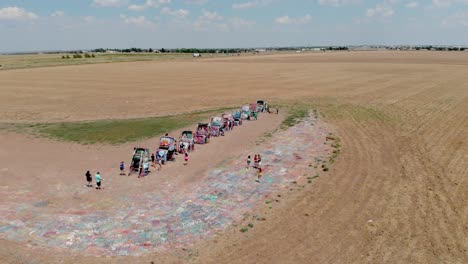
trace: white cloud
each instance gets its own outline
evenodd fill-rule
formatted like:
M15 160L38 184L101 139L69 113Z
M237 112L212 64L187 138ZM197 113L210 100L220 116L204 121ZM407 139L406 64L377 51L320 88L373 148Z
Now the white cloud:
M202 10L202 16L199 17L200 20L209 20L207 21L221 20L224 18L221 16L216 12L211 12L204 10Z
M132 11L142 11L148 8L157 7L162 6L160 5L171 3L171 0L147 0L146 2L140 5L134 4L128 6L128 9Z
M248 9L261 6L266 6L271 4L272 3L278 1L276 0L255 0L251 1L239 3L236 3L232 4L232 8L235 9Z
M31 20L36 19L39 17L35 13L29 12L25 9L14 6L13 7L9 7L1 8L0 11L0 20Z
M452 5L453 4L459 3L464 4L468 4L468 0L432 0L432 2L433 6L438 7L447 7Z
M366 16L371 18L375 17L376 18L386 18L390 17L394 15L394 11L392 7L390 5L384 4L378 4L373 8L371 8L367 9Z
M153 23L145 18L145 16L130 17L123 15L120 16L126 25L127 24L141 26L145 26L154 25Z
M128 6L128 9L132 11L142 11L146 9L147 8L149 7L145 4L142 5L132 5Z
M128 3L128 0L93 0L93 5L99 7L119 7L124 5Z
M58 10L54 12L50 15L53 17L62 17L66 14L62 11Z
M189 15L190 12L188 10L182 9L174 10L170 8L166 7L165 7L161 9L161 13L164 14L174 16L178 18L184 18Z
M194 21L193 26L195 31L220 31L225 32L229 30L229 26L228 24L224 22L224 17L220 15L216 12L211 12L206 10L202 10L202 15L198 17L196 21Z
M312 16L308 14L304 16L296 18L292 18L287 15L280 17L276 18L275 21L277 24L294 25L298 25L310 23L312 19Z
M336 7L348 4L355 4L362 3L362 0L318 0L318 4L321 5L335 6Z
M410 2L405 5L407 8L415 8L419 6L419 3L417 2Z

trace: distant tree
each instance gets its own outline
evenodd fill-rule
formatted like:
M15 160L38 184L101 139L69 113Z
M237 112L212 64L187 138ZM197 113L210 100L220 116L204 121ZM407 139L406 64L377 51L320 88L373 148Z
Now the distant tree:
M90 57L95 58L95 55L93 54L90 55L92 56Z
M151 53L154 52L152 48L149 48L148 51L149 52Z

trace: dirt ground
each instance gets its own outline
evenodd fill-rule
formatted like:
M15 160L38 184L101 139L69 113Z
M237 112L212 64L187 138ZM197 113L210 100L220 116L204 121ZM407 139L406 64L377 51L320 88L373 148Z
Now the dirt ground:
M259 222L247 233L241 233L236 226L217 237L201 242L179 258L165 254L146 256L130 261L145 263L153 261L208 263L466 263L468 246L467 201L468 149L466 140L468 136L468 52L344 52L335 53L276 55L226 59L214 59L186 62L141 62L16 70L0 72L0 120L11 122L42 121L62 121L152 116L230 105L237 105L260 98L275 102L287 102L293 100L309 100L322 109L324 119L334 127L343 144L342 153L330 171L317 178L312 185L286 192L275 210L267 213L266 221ZM85 146L26 138L20 135L2 134L0 172L3 190L11 188L29 189L40 195L53 196L56 189L66 193L71 184L79 184L80 178L67 179L68 174L88 164L105 164L104 168L112 168L114 159L121 159L134 144L117 147ZM24 246L2 239L0 243L0 258L13 263L58 262L65 253L41 254ZM202 171L249 146L247 142L239 143L230 136L221 139L233 149L220 156L211 152L200 154L198 170ZM242 133L251 142L279 124L281 117L271 116L234 133ZM185 180L173 182L190 186L192 171L182 167L173 169ZM97 259L73 257L68 263L92 263ZM25 174L3 169L23 165ZM92 202L96 196L79 194L83 202ZM106 259L98 261L127 263L128 259ZM133 185L123 186L115 191L129 191ZM57 199L58 204L69 206L66 199ZM141 191L149 190L142 184ZM205 147L215 148L215 144Z

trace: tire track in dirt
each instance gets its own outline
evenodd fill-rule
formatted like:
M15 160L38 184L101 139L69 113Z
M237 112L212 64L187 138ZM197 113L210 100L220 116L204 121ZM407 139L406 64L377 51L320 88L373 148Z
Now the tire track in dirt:
M314 263L333 262L340 262L341 256L359 256L364 247L364 243L358 242L352 245L346 245L348 240L361 241L366 240L366 222L370 219L377 219L383 208L377 212L370 210L376 205L382 205L386 203L385 197L381 194L387 193L393 184L387 182L393 180L392 174L381 176L376 172L382 169L381 165L386 161L389 167L398 161L394 155L387 155L385 151L369 151L367 146L377 144L378 147L387 147L393 143L391 133L382 138L376 138L377 133L384 124L376 124L377 129L373 130L363 127L360 121L347 122L337 131L345 147L343 153L332 172L338 174L321 176L312 189L306 190L307 195L298 194L298 200L289 204L288 208L280 212L295 215L303 219L285 220L274 218L274 223L270 223L268 229L260 231L265 241L275 241L274 238L283 237L287 239L294 236L294 241L283 246L278 253L276 247L274 253L270 251L248 253L248 248L258 248L256 245L258 241L242 241L242 246L238 249L246 253L243 257L233 262L238 263L248 262L257 255L263 257L270 255L269 259L283 258L282 263L292 263L293 261ZM313 248L303 241L309 241L308 236L314 236ZM341 249L340 256L329 251L330 248ZM223 264L235 254L221 258ZM304 250L308 253L301 257L299 253ZM310 213L308 217L304 218L304 212ZM325 225L331 227L326 229L320 228ZM228 249L222 249L224 255ZM370 163L375 166L364 166ZM329 253L324 255L324 250ZM285 231L282 227L288 227Z

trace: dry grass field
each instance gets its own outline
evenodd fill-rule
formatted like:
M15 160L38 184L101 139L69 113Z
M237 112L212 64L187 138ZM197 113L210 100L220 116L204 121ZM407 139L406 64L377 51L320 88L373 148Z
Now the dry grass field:
M169 257L160 260L201 263L466 263L468 258L468 183L468 52L338 52L314 54L290 54L182 61L140 62L72 66L0 71L0 120L4 122L52 122L161 116L183 112L238 105L261 98L277 104L311 104L336 131L342 142L342 153L330 170L304 189L293 192L261 223L247 233L239 233L238 229L228 230L221 236L196 244L191 252L197 252L190 258L174 259ZM35 256L28 249L0 239L0 257L12 262L28 259L42 263L59 262L61 256L70 263L96 263L94 258L67 258L60 254ZM151 254L130 262L159 263L159 255ZM129 259L105 258L98 261L128 263ZM40 145L44 150L57 143L47 142ZM2 139L14 140L10 134ZM0 161L0 169L7 165Z
M96 53L91 53L90 51L89 55L94 55L95 57L86 58L84 53L82 54L82 58L73 58L73 54L62 53L58 54L38 54L16 55L0 55L0 70L22 69L29 68L35 68L74 65L105 63L127 62L138 61L153 61L177 59L192 58L192 54L172 53ZM62 58L62 56L67 56L68 54L69 58Z

